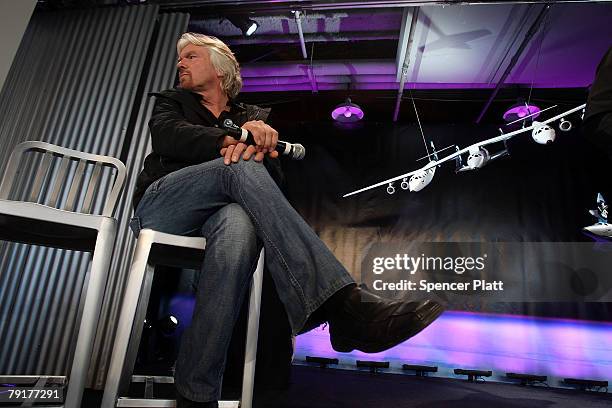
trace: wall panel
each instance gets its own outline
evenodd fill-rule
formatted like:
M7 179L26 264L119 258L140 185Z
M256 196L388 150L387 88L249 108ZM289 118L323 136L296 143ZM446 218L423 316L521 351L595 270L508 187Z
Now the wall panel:
M124 144L130 141L128 131L133 108L139 104L141 81L159 15L157 6L130 6L124 7L35 13L27 29L0 95L0 171L4 169L10 153L17 143L27 140L43 140L70 148L98 154L120 157ZM0 248L0 373L66 375L71 350L76 337L75 329L83 283L89 270L90 254L1 242ZM117 302L116 288L121 289L125 273L112 268L99 333L107 337L97 340L96 353L107 352L100 345L108 340L110 334L106 327L115 323L109 319L110 303ZM124 198L117 214L122 227L120 234L126 235L124 222L127 215ZM117 268L126 252L120 247L113 258L113 268ZM108 175L102 179L101 195L108 189L111 179ZM26 182L14 193L18 194L27 186ZM96 213L101 210L101 201L96 204ZM131 176L127 181L128 191L133 180ZM120 237L118 247L126 240ZM164 15L160 20L173 19ZM127 163L132 172L134 165Z

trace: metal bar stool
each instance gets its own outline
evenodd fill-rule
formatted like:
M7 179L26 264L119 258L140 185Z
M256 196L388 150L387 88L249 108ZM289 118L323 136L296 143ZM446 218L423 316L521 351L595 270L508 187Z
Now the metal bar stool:
M0 240L88 252L92 253L91 266L84 281L83 294L77 315L78 334L75 349L70 351L70 374L63 377L67 388L64 406L71 408L80 406L88 371L114 244L116 238L117 222L113 216L125 181L126 169L122 162L115 158L78 151L39 141L26 141L16 146L11 155L0 185ZM51 376L0 376L0 381L4 383L35 383L42 387ZM35 178L19 196L19 182L28 175L27 155L37 167Z
M121 407L175 407L175 400L125 398L118 395L126 393L131 381L143 381L137 376L132 376L141 336L154 272L154 265L159 264L189 268L200 268L203 259L206 240L200 237L187 237L163 233L149 229L144 229L140 231L132 264L123 300L121 312L102 402L102 408ZM220 407L242 407L250 408L252 404L260 309L264 259L264 251L262 248L251 285L250 292L245 360L241 401L219 401ZM173 382L172 377L159 377L156 382Z

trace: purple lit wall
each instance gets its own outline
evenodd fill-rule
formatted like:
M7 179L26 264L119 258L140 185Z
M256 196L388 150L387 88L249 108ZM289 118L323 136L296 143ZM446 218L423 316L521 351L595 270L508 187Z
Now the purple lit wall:
M422 364L439 366L439 375L453 377L452 368L469 368L493 370L497 379L502 380L506 372L539 374L553 377L548 384L556 386L555 379L568 377L611 380L612 376L612 324L558 319L468 313L464 312L446 312L423 332L408 341L382 353L368 354L359 352L347 353L337 353L330 346L328 329L319 328L298 337L296 341L295 362L304 362L306 355L339 358L342 368L353 367L356 359L365 360L390 361L391 371L401 371L401 364Z

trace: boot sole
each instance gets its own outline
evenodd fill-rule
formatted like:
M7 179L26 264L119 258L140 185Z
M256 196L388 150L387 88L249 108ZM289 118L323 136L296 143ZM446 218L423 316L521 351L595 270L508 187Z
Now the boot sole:
M444 309L441 305L436 304L427 312L423 318L416 323L411 331L407 332L399 338L393 339L383 343L377 342L366 343L358 341L338 335L330 336L331 344L333 349L338 352L350 352L356 349L356 350L368 353L376 353L384 351L397 345L405 341L419 333L427 327L443 313Z

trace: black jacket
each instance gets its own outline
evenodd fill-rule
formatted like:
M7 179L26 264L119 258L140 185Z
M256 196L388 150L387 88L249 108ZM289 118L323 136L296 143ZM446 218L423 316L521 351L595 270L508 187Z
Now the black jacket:
M181 168L215 159L220 157L220 148L219 143L226 132L215 126L228 116L239 126L250 120L268 121L270 110L251 105L230 102L230 112L221 114L219 121L206 109L201 105L199 95L180 89L171 89L153 94L157 97L149 124L152 140L153 151L145 160L144 167L137 180L133 203L135 209L149 185L158 179ZM264 278L257 357L256 384L258 388L272 389L287 387L289 379L292 353L291 330L286 313L268 273L264 273ZM235 326L228 354L224 380L224 390L227 386L239 388L242 377L242 369L244 362L244 341L246 334L246 307L249 299L245 297L245 305ZM278 159L271 159L266 156L264 164L279 186L283 185L283 176Z
M600 62L596 70L596 75L588 96L588 98L584 121L588 121L590 118L603 113L608 113L612 112L612 48L611 46Z
M136 208L149 185L158 179L172 172L188 166L212 160L220 157L220 143L226 132L218 126L223 118L230 117L238 127L251 120L257 120L268 121L270 110L251 105L230 102L230 112L222 114L219 120L209 111L200 104L201 96L186 90L178 88L151 94L157 97L149 124L152 141L152 153L147 156L144 163L144 168L138 176L133 201L134 208ZM284 182L279 160L266 157L264 163L270 174L280 186Z
M582 129L587 139L591 141L594 145L612 159L612 48L611 46L598 65L595 78L590 90L583 122Z

